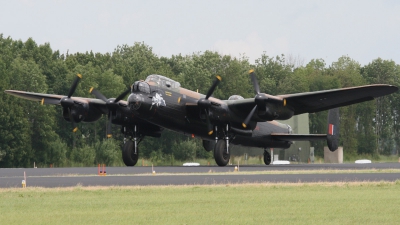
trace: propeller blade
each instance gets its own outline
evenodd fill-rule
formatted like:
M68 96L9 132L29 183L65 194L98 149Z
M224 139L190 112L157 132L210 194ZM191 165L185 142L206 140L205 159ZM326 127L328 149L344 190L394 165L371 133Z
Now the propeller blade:
M117 107L118 106L114 104L116 103L126 96L130 91L130 89L129 89L125 91L116 98L113 102L110 101L108 101L112 99L108 99L102 94L98 91L92 87L89 91L89 93L91 93L95 95L97 99L100 99L107 103L107 104L109 111L108 117L109 119L106 126L106 134L107 138L111 138L112 136L112 115L113 111L115 111Z
M102 101L107 102L107 98L97 90L92 87L89 91L89 93L93 94L93 96L94 94L96 98L99 99L104 100Z
M257 105L254 106L254 107L246 118L242 124L243 127L246 128L251 118L255 112L256 108L257 110Z
M73 128L72 132L76 133L75 132L79 129L78 128L75 124L74 120L71 113L71 110L68 106L68 112L70 121L72 124L74 128Z
M82 75L81 74L77 74L77 76L74 81L73 84L70 89L68 94L68 98L70 98L73 94L74 93L76 88L78 84L78 83L82 77Z
M114 103L118 102L119 101L125 97L131 90L132 89L127 89L127 90L120 94L114 101Z
M208 99L213 93L216 87L222 79L220 76L216 76L216 78L213 83L213 84L208 91L206 95L206 98L204 99Z
M107 124L107 138L111 138L112 136L111 128L112 122L112 112L110 112L109 115L109 120Z
M251 75L251 80L253 84L254 89L258 95L260 92L260 90L257 78L256 77L254 70L253 69L249 71L250 77Z
M208 135L212 135L214 130L213 131L213 127L211 123L209 117L208 112L209 111L205 110L206 115L206 119L208 131Z

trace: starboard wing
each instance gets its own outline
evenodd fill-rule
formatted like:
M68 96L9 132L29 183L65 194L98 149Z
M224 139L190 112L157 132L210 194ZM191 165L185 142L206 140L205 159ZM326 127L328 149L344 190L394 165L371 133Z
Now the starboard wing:
M345 88L301 93L280 95L274 96L276 98L286 102L286 107L289 107L293 111L295 115L306 113L313 113L353 104L371 100L375 98L390 94L395 92L399 89L395 86L384 84L372 84L374 85L369 85ZM247 98L249 99L235 100L229 100L225 101L230 109L238 116L244 118L246 117L256 104L254 98ZM258 117L253 116L253 120Z
M395 92L399 89L395 86L384 84L376 84L372 85L368 85L362 86L328 90L302 93L282 95L278 95L277 97L287 100L286 101L287 106L292 108L294 112L294 115L305 113L311 113L318 112L334 108L340 107L371 100L375 98L390 94Z

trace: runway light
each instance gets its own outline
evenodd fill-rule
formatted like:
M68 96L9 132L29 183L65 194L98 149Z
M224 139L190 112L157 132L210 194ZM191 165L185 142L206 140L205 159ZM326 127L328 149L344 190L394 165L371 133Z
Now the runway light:
M106 173L105 164L98 164L98 175L101 176L106 176ZM102 171L101 169L102 167Z
M194 138L195 136L193 133L191 137Z
M24 170L24 180L22 180L22 188L26 188L26 173Z

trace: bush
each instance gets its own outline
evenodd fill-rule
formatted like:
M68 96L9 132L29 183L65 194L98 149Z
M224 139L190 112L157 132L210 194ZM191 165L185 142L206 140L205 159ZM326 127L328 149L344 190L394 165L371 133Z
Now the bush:
M96 155L95 150L94 148L88 145L84 145L83 147L79 148L74 148L71 153L70 158L71 161L72 159L72 162L80 164L82 166L93 166L94 164Z
M66 161L66 155L68 148L67 144L61 140L59 139L56 140L49 143L49 162L54 165L52 166L58 167L63 167Z
M121 158L121 151L119 146L114 139L104 139L103 141L99 141L95 144L94 149L95 149L96 155L95 159L96 163L105 164L111 166L116 164L120 164Z

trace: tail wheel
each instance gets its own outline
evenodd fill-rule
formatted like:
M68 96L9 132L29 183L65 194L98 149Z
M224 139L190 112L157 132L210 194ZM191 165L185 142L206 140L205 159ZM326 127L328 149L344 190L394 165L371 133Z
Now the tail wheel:
M226 141L224 140L218 140L217 144L215 146L214 153L214 157L216 162L218 166L225 166L228 164L230 157L230 151L227 151L226 146Z
M264 162L266 165L270 165L271 161L271 156L269 152L265 150L264 153Z
M129 140L124 144L122 152L122 157L125 165L128 166L135 166L138 160L139 152L137 148L136 151L136 155L135 152L135 146L133 141Z

